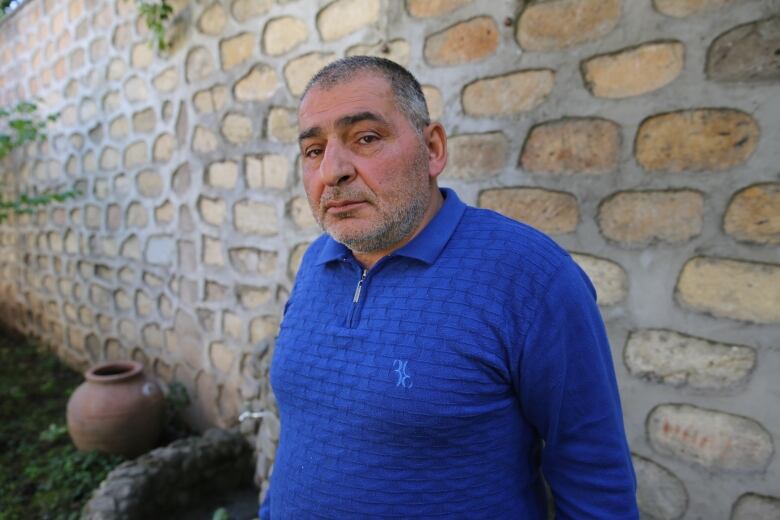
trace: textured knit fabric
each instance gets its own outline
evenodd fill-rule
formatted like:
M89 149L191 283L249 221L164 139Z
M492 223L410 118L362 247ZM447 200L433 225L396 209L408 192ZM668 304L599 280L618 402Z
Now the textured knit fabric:
M546 519L543 476L552 489L558 519L637 519L634 475L626 442L610 350L590 282L565 251L539 232L490 211L465 206L451 190L444 190L445 204L421 233L407 245L384 258L365 274L348 249L323 235L305 253L285 314L271 367L271 381L280 412L281 433L268 497L260 511L261 519L355 518Z

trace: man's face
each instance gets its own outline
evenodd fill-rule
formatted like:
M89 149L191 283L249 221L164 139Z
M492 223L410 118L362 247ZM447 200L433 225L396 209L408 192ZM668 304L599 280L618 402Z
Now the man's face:
M402 112L396 108L394 96L388 82L379 74L364 72L354 78L327 89L316 87L309 91L302 102L298 112L304 188L315 218L322 228L334 238L356 252L374 252L388 250L414 233L421 222L430 200L433 182L429 174L428 152L421 137Z

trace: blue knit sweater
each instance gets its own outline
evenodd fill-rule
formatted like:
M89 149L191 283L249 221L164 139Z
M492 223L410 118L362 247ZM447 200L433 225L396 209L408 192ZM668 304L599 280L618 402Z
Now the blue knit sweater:
M566 253L542 233L490 211L465 206L451 190L443 190L446 202L419 236L365 272L346 248L325 235L313 243L305 255L284 316L271 369L271 381L281 416L281 434L268 496L260 511L261 519L356 518L426 518L545 519L544 477L554 494L557 519L637 519L634 476L625 436L610 350L591 283Z

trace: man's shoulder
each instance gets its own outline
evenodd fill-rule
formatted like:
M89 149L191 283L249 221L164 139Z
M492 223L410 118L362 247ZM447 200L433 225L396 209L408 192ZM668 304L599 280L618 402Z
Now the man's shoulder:
M492 210L468 206L459 225L456 235L459 240L481 250L482 256L487 260L494 258L505 261L509 259L522 263L530 262L536 264L542 263L558 265L570 257L568 253L546 234L524 223L509 218Z

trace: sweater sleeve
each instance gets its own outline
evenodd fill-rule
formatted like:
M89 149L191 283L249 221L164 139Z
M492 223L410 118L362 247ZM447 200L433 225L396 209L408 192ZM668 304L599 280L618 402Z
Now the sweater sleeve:
M526 337L521 354L518 385L523 412L543 441L541 470L553 493L557 519L636 519L638 515L635 493L636 483L623 425L621 406L610 349L603 322L595 301L595 291L586 274L568 257L551 282Z

